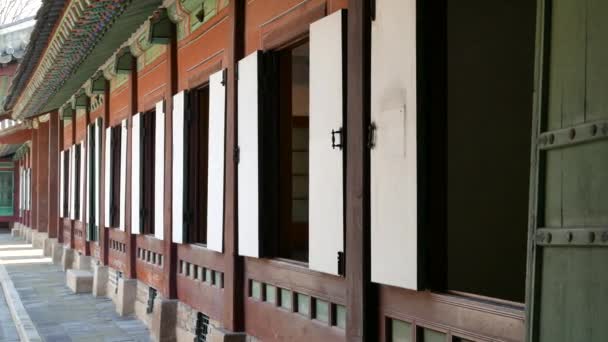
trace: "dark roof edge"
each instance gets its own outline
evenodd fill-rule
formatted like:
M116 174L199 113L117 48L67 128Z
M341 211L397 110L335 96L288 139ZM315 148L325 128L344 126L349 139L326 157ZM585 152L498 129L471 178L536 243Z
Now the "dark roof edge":
M23 91L32 74L37 67L41 56L46 49L50 37L53 32L56 25L62 14L64 6L68 0L43 0L42 4L35 17L37 21L31 34L29 43L26 52L13 80L9 89L8 95L5 102L4 109L7 111L12 109L16 101Z

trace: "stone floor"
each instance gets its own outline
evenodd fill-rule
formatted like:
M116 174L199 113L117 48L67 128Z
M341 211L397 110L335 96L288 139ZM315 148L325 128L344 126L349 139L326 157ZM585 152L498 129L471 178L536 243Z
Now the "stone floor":
M48 258L43 257L39 249L34 249L29 245L8 235L0 233L0 263L4 265L17 291L26 310L43 340L48 342L89 341L117 342L136 341L150 341L148 330L142 322L133 317L120 317L116 313L112 302L106 298L96 298L89 294L74 294L65 286L65 274L59 267L52 264ZM12 341L14 327L8 327L0 326L1 334L6 334L7 340L0 335L0 341ZM0 318L3 323L10 320L10 314L6 316L0 302Z
M16 342L20 341L18 333L12 320L10 312L5 299L3 291L2 292L0 288L0 341L7 342Z

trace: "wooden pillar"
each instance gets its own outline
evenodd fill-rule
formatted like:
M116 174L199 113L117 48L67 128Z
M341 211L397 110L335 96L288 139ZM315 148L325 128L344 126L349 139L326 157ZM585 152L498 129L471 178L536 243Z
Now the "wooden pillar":
M72 145L74 145L76 141L76 126L77 114L75 110L74 111L73 117L72 121L71 130L70 132ZM69 248L74 249L75 249L75 233L74 235L75 229L74 230L75 223L73 219L70 223L70 241ZM74 191L78 191L78 189L72 189L72 193L70 193L69 197L74 196ZM75 171L75 167L74 165L74 169Z
M59 152L64 150L64 121L60 117L59 113L57 113L57 118L58 142L57 146ZM58 216L57 221L58 221L57 232L57 237L59 243L63 244L64 240L63 233L63 225L64 227L63 221L64 219ZM64 191L64 189L59 189L59 184L62 184L60 179L57 184L59 191ZM68 172L70 170L64 170L64 172ZM60 194L57 194L58 199L59 198ZM66 198L63 200L68 201L68 199ZM52 115L51 118L52 121ZM66 214L63 215L66 216Z
M48 232L49 199L48 187L49 181L48 173L49 163L49 152L48 148L49 144L49 121L44 122L40 121L37 131L38 137L38 146L36 154L37 158L36 184L36 192L37 194L36 203L37 218L36 227L39 232Z
M103 118L103 124L100 133L102 137L102 147L100 152L101 158L100 167L101 169L99 186L100 192L98 200L99 200L99 227L100 259L103 265L109 265L108 255L109 257L109 235L108 228L106 228L105 215L105 170L105 144L107 143L106 138L106 128L109 127L110 111L110 82L104 79L103 111L104 109Z
M230 151L234 151L236 146L237 126L237 85L236 66L238 61L244 56L244 23L245 1L241 0L230 1L231 35L231 43L226 52L228 61L227 73L226 134L225 182L224 244L225 250L224 252L225 264L224 282L225 286L224 297L224 311L223 324L225 328L234 331L244 331L244 279L243 258L237 254L238 234L236 218L237 208L237 194L236 190L237 164Z
M58 238L59 216L59 187L60 181L59 168L60 170L59 159L60 144L59 136L61 124L60 123L58 111L54 111L49 114L50 116L48 124L49 139L48 146L48 221L48 230L49 238Z
M137 181L132 179L132 148L133 144L132 139L133 134L132 130L133 116L138 112L138 84L137 59L134 55L131 62L130 80L130 88L131 92L130 97L130 110L131 114L128 118L128 122L129 132L127 140L127 156L126 179L126 198L125 219L126 225L125 230L128 236L126 246L127 264L128 274L130 278L136 278L135 263L136 265L136 235L132 234L131 219L131 215L132 211L131 206L131 197L132 182Z
M37 230L38 218L37 213L37 205L38 193L37 189L38 159L39 145L38 141L39 131L39 126L36 126L32 131L32 147L30 155L31 171L31 185L30 189L31 193L30 222L30 227Z
M91 250L87 235L89 218L87 216L88 210L87 205L90 205L87 199L89 195L89 190L87 183L92 181L88 172L89 158L91 158L88 153L89 151L89 145L91 142L87 139L89 138L88 131L89 127L87 126L91 123L90 116L91 105L90 97L86 96L85 99L85 132L83 140L84 144L82 145L81 156L84 160L84 170L85 177L80 181L84 183L84 189L81 201L84 204L81 216L83 217L82 221L84 229L85 234L84 239L84 247L86 256L91 256Z
M369 151L366 143L370 114L370 69L371 23L370 0L349 1L347 31L347 57L348 61L347 72L347 127L346 151L347 155L346 186L346 253L347 307L346 336L348 341L375 341L376 307L373 299L374 293L370 279L370 240L369 217Z
M32 148L34 144L34 133L32 130L32 144L30 148L27 152L25 159L25 167L27 168L31 168L32 166ZM27 213L25 217L26 222L25 225L30 228L32 228L32 209L31 204L28 208ZM32 185L31 180L29 183L30 192L31 191ZM29 199L30 204L31 202L31 195L28 195Z
M177 40L176 25L171 23L167 54L167 64L165 104L165 156L164 211L163 254L165 257L163 264L163 271L165 275L163 290L162 291L165 296L170 299L176 298L177 294L176 270L177 250L177 245L172 242L172 157L172 127L173 105L173 96L177 91Z

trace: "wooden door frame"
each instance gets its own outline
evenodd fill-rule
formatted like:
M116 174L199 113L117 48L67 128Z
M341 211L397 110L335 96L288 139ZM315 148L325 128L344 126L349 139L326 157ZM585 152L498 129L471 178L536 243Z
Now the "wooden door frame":
M543 121L547 107L548 95L545 90L548 84L547 74L549 70L551 22L545 19L551 15L550 0L537 0L536 41L534 80L534 102L532 126L530 183L529 198L529 220L528 231L526 285L526 291L525 302L527 303L525 311L526 331L526 341L538 341L538 332L535 328L539 319L539 310L536 305L536 301L540 296L540 273L536 273L542 262L540 255L537 251L535 238L537 228L539 228L539 209L542 210L543 196L539 186L543 183L542 170L544 170L544 160L541 156L538 146L538 138L545 125Z

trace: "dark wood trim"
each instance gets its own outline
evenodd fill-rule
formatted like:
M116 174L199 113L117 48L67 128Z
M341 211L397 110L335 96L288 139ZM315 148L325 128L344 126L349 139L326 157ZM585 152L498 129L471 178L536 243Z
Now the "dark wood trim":
M377 320L379 327L378 340L386 342L391 333L386 327L386 321L392 319L402 320L420 326L447 333L451 335L476 341L486 341L489 335L499 340L518 341L522 339L524 328L524 311L523 307L510 304L489 301L452 294L441 294L428 291L412 291L390 286L379 286L379 302L380 310Z
M132 182L137 180L132 180L132 131L133 115L137 114L138 106L138 81L137 58L133 57L131 61L131 69L129 77L130 95L130 114L127 119L127 125L128 129L127 134L127 147L125 192L126 200L125 211L124 215L125 219L125 232L127 233L126 252L128 259L128 266L127 277L132 278L136 278L136 236L132 234L131 219L131 196Z
M104 266L105 265L109 265L109 232L107 227L110 223L105 221L105 177L106 179L105 170L105 150L107 141L106 140L106 128L109 127L110 111L110 82L105 79L103 105L103 122L100 133L102 137L101 141L102 143L100 163L101 170L100 175L100 190L99 199L100 203L99 208L100 212L99 217L100 217L99 230L100 235L99 239L100 247L100 258Z
M245 276L247 281L251 279L265 283L267 283L308 295L331 301L335 303L343 305L347 303L347 292L344 278L324 273L311 270L306 266L293 262L274 259L265 259L247 258L245 264Z
M222 60L218 60L208 66L204 69L195 73L192 73L188 78L188 88L191 89L199 87L208 82L210 75L221 70L223 66ZM216 56L211 57L215 58Z
M289 12L283 14L262 25L262 46L263 50L277 49L287 42L291 42L296 41L307 36L310 24L324 17L327 13L327 5L325 2L316 4L312 4L308 1L292 8Z
M244 321L245 310L244 303L244 290L245 286L243 257L238 256L237 199L238 190L236 185L237 171L237 165L232 153L237 145L237 79L236 66L238 61L244 56L245 38L245 0L234 0L229 2L229 10L231 21L230 43L226 51L227 66L226 99L225 169L224 228L224 256L225 260L224 275L224 297L223 326L233 331L241 331L245 330Z
M59 162L60 140L61 123L58 111L54 111L50 113L49 126L49 142L48 151L49 155L48 166L48 178L49 176L48 189L49 198L48 207L48 228L49 238L58 238L59 220L59 211L55 209L59 207L59 193L64 190L59 188L60 180L60 176L59 172L60 168Z
M88 241L87 230L87 226L86 222L88 221L87 214L88 211L87 206L88 201L87 200L88 196L89 196L87 184L93 180L89 180L89 173L87 170L89 163L89 158L91 158L88 153L89 149L89 144L88 135L89 125L91 121L90 116L91 116L90 105L91 102L89 97L87 95L85 105L85 124L84 129L85 131L83 139L84 143L81 148L81 156L84 160L84 172L85 177L81 180L84 189L81 201L83 203L81 211L82 211L81 215L82 219L83 231L82 239L84 244L84 254L88 256L91 255L91 250Z
M347 25L347 75L346 132L346 201L345 242L347 293L346 305L347 309L346 336L348 341L376 341L376 307L374 298L377 290L370 278L370 240L369 217L369 151L366 145L367 129L370 118L370 81L371 25L370 0L349 2Z
M177 50L177 29L175 24L171 23L167 52L167 74L165 104L165 164L164 168L165 172L164 193L164 247L163 254L164 256L163 271L166 276L161 291L166 298L172 299L177 298L176 279L176 262L177 248L176 244L172 243L172 136L173 95L177 93L178 85L177 79L178 75Z
M30 213L31 217L31 228L38 231L38 209L37 211L38 203L38 192L37 188L38 182L37 183L38 168L39 142L39 126L38 129L33 129L32 131L31 168L31 183L30 187L31 199Z

